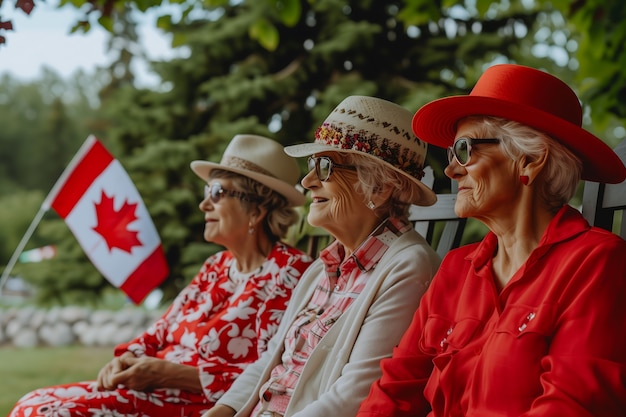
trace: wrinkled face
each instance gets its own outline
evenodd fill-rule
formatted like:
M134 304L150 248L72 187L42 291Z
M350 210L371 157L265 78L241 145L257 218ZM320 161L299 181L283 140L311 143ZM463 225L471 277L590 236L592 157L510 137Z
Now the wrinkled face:
M333 167L327 181L320 181L314 168L301 181L302 186L310 191L312 201L309 208L308 221L312 226L323 228L341 241L370 222L375 216L372 210L367 209L361 196L355 190L355 184L358 179L356 172L347 168ZM324 152L313 155L313 157L328 157L333 163L347 165L343 159L341 153L335 152Z
M458 181L458 194L455 206L456 213L461 217L472 217L480 220L510 216L518 203L520 182L514 161L507 156L496 143L480 143L472 146L469 161L466 166L461 166L456 159L452 158L444 173L452 179ZM472 121L466 121L460 123L457 129L456 138L466 137L476 139L483 138L480 122Z
M238 196L228 195L230 191L240 191L233 180L222 178L208 180L208 190L216 190L215 184L220 184L223 191L217 196L218 193L213 192L213 199L210 192L204 198L199 205L201 211L205 213L205 222L204 239L208 242L212 242L223 246L229 249L244 241L248 236L250 217L245 204Z

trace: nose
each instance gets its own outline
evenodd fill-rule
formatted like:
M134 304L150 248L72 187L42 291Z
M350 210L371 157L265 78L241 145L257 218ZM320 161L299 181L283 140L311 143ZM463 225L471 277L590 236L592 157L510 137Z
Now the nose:
M321 185L319 180L315 172L315 169L311 169L303 178L302 177L301 184L305 189L310 190L313 188L318 187Z
M444 170L444 174L451 179L455 179L465 174L465 167L459 165L455 158L452 158L449 163Z
M200 201L199 206L200 211L207 211L212 208L212 204L209 196L206 197Z

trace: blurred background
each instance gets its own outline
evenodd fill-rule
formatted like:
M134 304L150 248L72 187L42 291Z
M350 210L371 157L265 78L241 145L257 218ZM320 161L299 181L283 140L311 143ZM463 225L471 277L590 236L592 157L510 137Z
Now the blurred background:
M576 90L585 107L585 126L614 147L624 136L626 4L620 0L504 0L500 1L408 0L404 1L344 0L230 0L181 1L140 0L62 1L20 0L16 3L0 2L0 270L4 268L55 181L88 135L95 134L124 166L140 192L161 236L172 273L145 308L157 308L170 300L194 276L203 260L219 248L202 241L203 218L198 206L203 186L188 167L192 159L218 159L229 140L237 133L265 134L286 145L312 140L315 129L342 98L356 94L377 96L396 102L413 112L430 100L449 95L468 93L484 69L496 63L513 62L544 69L562 78ZM53 245L54 256L17 262L0 300L0 307L19 305L46 307L77 305L117 308L127 303L121 292L113 288L94 268L63 221L51 211L46 214L26 246L27 251ZM445 151L430 147L428 164L435 170L435 190L442 193L449 184L444 178ZM469 223L463 242L477 241L484 232L479 224ZM290 242L302 246L307 228L293 232Z

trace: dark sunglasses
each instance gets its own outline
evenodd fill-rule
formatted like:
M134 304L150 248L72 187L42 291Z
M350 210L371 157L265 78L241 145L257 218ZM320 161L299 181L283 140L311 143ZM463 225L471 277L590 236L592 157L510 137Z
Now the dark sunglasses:
M464 137L461 137L456 140L452 146L447 148L447 152L448 162L451 163L453 158L455 159L460 166L465 166L470 162L472 146L478 144L496 144L500 142L500 139L496 138L492 138L476 139Z
M328 180L332 172L332 168L346 169L356 171L356 167L347 165L340 164L332 161L329 157L324 156L318 157L314 157L312 156L308 158L308 168L309 172L314 169L317 176L320 181L324 182Z
M220 183L214 183L210 185L205 185L204 190L204 199L210 198L211 202L214 204L216 204L225 196L236 198L247 201L259 201L260 199L258 196L251 194L243 192L231 190L224 189Z

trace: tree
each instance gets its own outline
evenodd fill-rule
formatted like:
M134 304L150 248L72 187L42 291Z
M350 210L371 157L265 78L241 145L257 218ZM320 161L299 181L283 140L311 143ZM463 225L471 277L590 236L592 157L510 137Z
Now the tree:
M498 62L516 62L548 69L569 81L575 75L569 66L578 52L559 41L559 33L572 40L577 36L558 11L545 3L526 7L521 4L478 0L474 2L415 0L381 2L372 0L263 1L247 0L237 2L215 1L181 3L180 18L162 17L157 24L173 35L174 45L186 52L186 57L153 64L164 82L155 90L134 88L130 83L117 84L101 95L100 129L109 149L121 160L142 195L160 233L173 274L164 287L171 297L195 274L201 261L218 248L202 242L202 216L197 207L202 185L187 167L191 159L218 159L230 138L239 133L253 133L271 136L284 145L311 140L316 128L333 107L348 95L361 94L383 97L411 109L445 95L467 93L486 66ZM73 277L68 291L81 284L81 273L93 277L75 244L58 235L52 220L45 221L47 232L64 241L64 258L46 264L47 275ZM446 153L431 146L428 161L440 179ZM565 55L562 63L536 53L537 47L558 48ZM108 1L101 13L116 9L117 1ZM90 288L103 288L94 280ZM157 4L147 1L142 8ZM57 285L53 291L63 293Z
M626 118L626 108L623 104L626 97L626 22L626 3L620 0L562 0L558 1L550 1L568 20L568 27L578 41L575 66L576 76L576 84L580 86L581 98L590 108L595 124L603 128L609 127L610 123L617 118L620 126ZM546 0L541 3L549 3Z
M201 184L187 167L192 159L218 159L232 135L244 132L267 135L286 145L311 140L316 128L335 105L348 95L361 94L383 97L413 109L430 100L452 93L465 93L488 63L515 58L523 46L524 36L529 33L540 11L520 8L501 12L483 22L477 11L450 11L438 8L435 2L425 2L432 18L417 20L401 13L404 2L347 1L331 0L303 3L299 19L290 25L285 25L268 2L250 1L207 9L204 19L189 19L169 26L176 44L188 50L188 57L153 64L164 81L158 90L136 89L130 86L116 91L104 103L109 118L115 121L106 133L139 188L161 234L172 271L171 284L177 283L174 293L196 272L199 264L213 249L202 242L202 217L197 208ZM276 28L279 45L275 49L250 38L250 28L260 21L267 21ZM429 164L441 167L445 155L433 151ZM535 59L544 66L554 65L547 59ZM514 26L524 26L526 30L520 37ZM446 29L451 24L455 26L455 34Z

